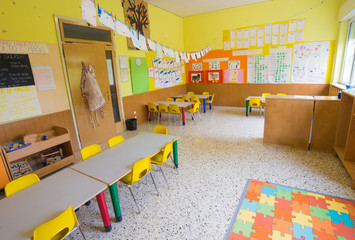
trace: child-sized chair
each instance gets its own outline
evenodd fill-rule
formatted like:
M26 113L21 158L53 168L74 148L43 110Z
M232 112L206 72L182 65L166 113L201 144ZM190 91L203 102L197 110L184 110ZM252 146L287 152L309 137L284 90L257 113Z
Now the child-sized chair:
M180 109L177 104L171 104L169 105L170 111L170 113L174 115L174 119L176 124L176 115L180 115L182 120L182 111L181 113Z
M121 136L117 136L110 138L108 141L108 143L110 148L119 144L125 141L125 139Z
M253 108L259 108L260 110L260 116L261 118L261 113L262 109L260 99L258 98L250 98L249 104L249 108L248 110L250 113L250 109Z
M194 92L188 92L187 95L194 95Z
M194 104L193 108L187 110L187 112L190 112L192 117L192 121L193 119L195 122L194 114L197 113L198 113L200 119L202 122L202 119L199 111L200 103L201 102L198 102ZM196 125L196 122L195 123Z
M168 99L167 97L167 101L174 101L174 98L169 97Z
M148 122L149 122L151 115L151 113L156 113L157 117L158 120L159 109L158 111L158 109L156 105L157 104L152 103L148 103Z
M91 145L90 145L81 149L81 152L82 160L85 160L101 152L102 152L102 151L101 147L97 144L93 144Z
M272 94L270 93L262 93L262 97L267 97L268 96ZM265 100L261 100L261 103L264 104L265 104Z
M187 95L183 95L182 98L185 102L190 102L190 97Z
M162 117L164 117L165 114L168 114L169 120L170 121L169 109L167 105L165 104L159 103L158 105L159 111Z
M209 95L209 92L203 92L203 95Z
M173 142L175 141L173 138L172 142L171 142L164 147L164 150L163 150L151 158L151 163L157 165L163 176L166 182L169 189L170 189L170 187L165 175L161 167L164 162L166 162L169 157L171 157Z
M176 101L174 102L184 102L184 99L180 98L178 98L174 100Z
M165 126L156 126L153 131L153 133L163 134L167 135L168 134L167 129Z
M57 239L59 240L64 238L69 235L78 228L80 231L84 239L86 239L80 226L76 215L73 206L70 206L62 213L57 217L39 226L34 230L33 235L33 240L50 240Z
M211 98L206 100L206 104L209 104L210 105L210 109L213 108L214 108L214 107L213 103L215 94L214 95L213 93Z
M36 174L32 173L23 176L12 181L7 184L6 185L4 189L5 193L5 196L8 197L13 194L26 188L40 181L40 180Z

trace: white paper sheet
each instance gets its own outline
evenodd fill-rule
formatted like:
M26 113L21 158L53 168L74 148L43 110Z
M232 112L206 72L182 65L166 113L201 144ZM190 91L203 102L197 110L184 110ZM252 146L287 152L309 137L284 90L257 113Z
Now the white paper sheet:
M264 35L264 28L263 27L259 27L258 29L257 27L257 37L263 37Z
M230 39L230 48L232 48L233 49L237 47L237 40L235 39Z
M254 27L250 27L250 37L256 37L256 29L258 28Z
M292 32L297 30L297 22L295 21L289 21L289 31Z
M126 69L122 69L120 70L121 72L121 82L128 82L129 80L128 74L128 70Z
M176 49L175 52L175 59L176 63L180 63L180 58L179 53Z
M275 49L270 50L269 56L268 75L268 83L290 83L291 73L292 52L292 48L287 48L281 49L277 48Z
M278 42L279 36L280 35L272 35L272 45L278 45L278 44L279 40Z
M149 50L156 51L156 45L154 41L148 38L147 40L149 48L151 49Z
M236 29L232 29L231 31L230 29L230 36L231 40L233 38L234 39L238 38L237 37Z
M296 40L297 42L304 41L304 31L297 31L296 34Z
M196 53L191 53L191 58L196 61L197 60L196 57Z
M224 44L224 50L226 51L230 50L230 42L229 41L225 41Z
M280 27L280 34L282 35L283 34L287 34L288 28L288 24L287 23L285 24L281 24Z
M280 45L284 45L287 44L287 35L280 35Z
M304 30L305 26L305 19L301 19L297 20L297 30Z
M119 56L120 68L122 69L126 69L127 67L127 60L126 56Z
M113 20L112 15L102 8L100 7L98 7L98 12L99 22L110 28L115 31L115 22Z
M256 42L257 42L256 37L251 37L250 40L250 46L256 46L257 45Z
M244 29L243 32L243 38L245 39L249 39L249 29Z
M237 42L237 49L243 48L243 39L238 39Z
M143 50L147 52L148 52L147 44L146 43L146 39L144 35L140 34L139 35L139 44L140 48L139 49Z
M243 37L243 30L239 29L238 31L237 29L237 39L242 39Z
M162 58L163 56L162 52L162 48L160 44L158 43L156 43L156 50L157 56L158 58Z
M271 35L265 35L265 44L271 44L272 42Z
M288 35L288 43L294 43L295 41L296 36L296 32L289 32Z
M273 24L272 27L272 34L274 35L279 34L279 24Z
M264 45L264 38L262 37L258 37L257 40L257 47L263 47Z
M127 26L127 25L122 22L121 21L117 19L116 22L116 32L121 35L127 37L131 38L131 32Z
M243 42L243 48L249 48L249 39L244 39Z
M52 68L49 64L48 66L33 66L32 68L34 77L36 84L37 90L39 91L43 91L52 90L56 89L56 88L53 75Z
M138 32L136 30L132 29L131 30L131 36L132 42L135 47L140 49L139 39L138 38Z
M95 4L93 1L89 0L81 0L82 15L82 19L86 20L88 23L96 27L97 26L96 17L96 9Z

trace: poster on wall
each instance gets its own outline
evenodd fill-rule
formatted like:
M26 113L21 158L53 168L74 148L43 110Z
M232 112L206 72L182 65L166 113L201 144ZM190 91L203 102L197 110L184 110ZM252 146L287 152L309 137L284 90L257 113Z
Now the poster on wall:
M266 83L268 75L269 56L267 55L259 55L257 56L248 56L247 69L247 82L250 83Z
M228 68L231 69L240 69L240 60L235 60L233 61L229 61L228 64Z
M198 84L200 83L204 83L204 71L189 71L189 83L194 83Z
M329 54L330 44L329 40L324 42L317 42L297 44L294 45L293 56L293 63L291 79L291 83L325 83L327 73L327 69Z
M291 73L292 52L292 48L288 48L284 49L270 49L269 58L268 75L267 82L270 83L290 83Z
M244 70L240 69L236 70L237 69L227 69L225 70L224 71L224 83L243 83L244 75Z
M219 70L220 68L220 61L209 61L209 70Z
M206 72L206 83L223 83L223 70L209 70L207 71Z
M193 63L192 66L192 70L195 71L202 71L203 70L202 63Z

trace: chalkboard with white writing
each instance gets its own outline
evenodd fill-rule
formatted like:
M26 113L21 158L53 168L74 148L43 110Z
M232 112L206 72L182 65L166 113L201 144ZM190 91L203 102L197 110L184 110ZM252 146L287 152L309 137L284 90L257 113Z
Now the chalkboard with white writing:
M35 85L33 75L29 58L27 54L0 54L0 88L4 88L19 87L24 86Z

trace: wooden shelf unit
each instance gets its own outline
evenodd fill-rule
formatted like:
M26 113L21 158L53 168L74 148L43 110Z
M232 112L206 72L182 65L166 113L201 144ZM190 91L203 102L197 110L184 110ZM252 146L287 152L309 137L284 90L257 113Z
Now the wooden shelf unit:
M342 92L341 101L337 125L334 145L334 149L336 153L342 162L352 179L351 187L355 190L355 127L355 89L350 89Z
M74 158L72 145L70 139L70 134L66 128L54 126L52 130L38 135L41 137L46 136L49 140L42 140L31 144L31 145L15 151L6 153L4 149L2 149L3 154L7 163L7 167L11 175L12 181L14 178L14 176L10 166L11 163L22 160L27 159L29 164L33 167L33 173L37 174L40 178L49 174L74 162L75 158ZM52 164L45 166L43 166L41 162L40 153L45 150L52 148L53 147L58 147L62 148L64 158Z

